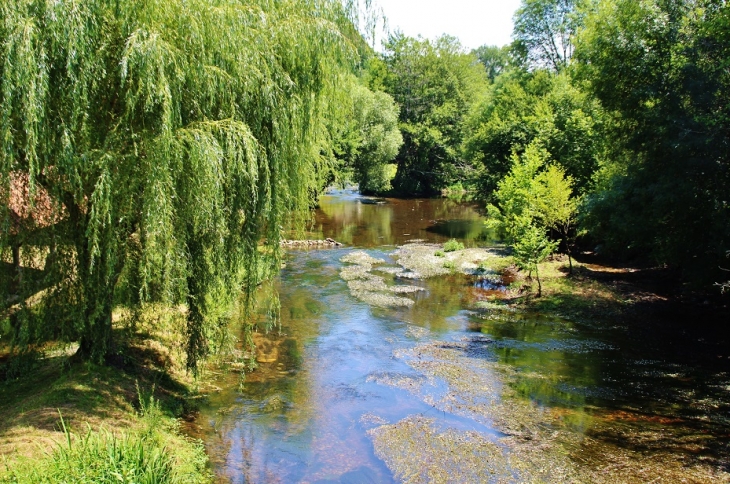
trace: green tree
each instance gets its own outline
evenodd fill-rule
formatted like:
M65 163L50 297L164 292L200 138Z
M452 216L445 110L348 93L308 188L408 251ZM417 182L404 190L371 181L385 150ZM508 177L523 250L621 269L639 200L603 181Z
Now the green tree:
M456 38L444 36L433 42L421 39L415 39L396 34L387 40L383 57L387 72L382 81L385 91L391 95L400 107L400 129L403 135L404 143L396 160L398 166L393 185L398 193L412 195L434 195L451 184L464 179L469 168L460 151L463 121L472 104L480 98L488 82L484 70L478 63L473 55L466 54Z
M349 96L352 108L347 117L347 121L341 124L341 131L338 137L338 156L344 161L345 169L353 172L354 180L359 186L360 192L368 194L381 194L390 190L392 177L389 163L395 159L403 142L402 136L398 128L398 107L391 96L381 91L373 91L353 80Z
M522 56L530 66L538 68L548 68L557 72L567 66L573 54L573 38L580 24L580 17L577 13L576 0L523 0L522 4L515 14L513 36L515 40L515 48Z
M571 181L565 178L562 169L553 165L547 165L550 154L537 142L532 142L521 157L514 153L512 159L513 163L509 174L500 181L494 196L496 205L491 204L487 206L489 218L488 223L495 227L513 249L516 264L530 273L535 272L538 284L538 296L542 295L538 265L557 249L558 244L548 238L548 230L557 228L564 229L567 235L573 222L577 205L571 196Z
M518 266L530 274L534 271L538 286L538 292L537 296L541 298L541 283L539 275L539 264L545 261L556 249L557 243L549 240L545 232L544 227L537 225L532 217L528 214L516 218L517 224L514 229L517 235L513 245L513 256Z
M578 39L576 53L578 75L610 114L609 154L597 177L598 189L587 201L586 225L596 240L615 255L651 257L655 262L680 268L687 278L706 284L719 280L724 276L718 268L723 262L730 238L730 146L726 141L730 128L730 73L726 68L730 59L730 7L724 2L704 1L614 0L599 2L586 18L585 27ZM627 75L627 66L631 66L631 75Z
M352 49L339 28L350 23L340 3L326 0L288 1L153 0L144 2L95 0L51 2L5 0L0 7L0 155L0 226L9 228L12 218L9 201L13 174L26 175L31 192L42 189L49 196L58 220L41 234L30 234L35 247L51 247L53 255L44 271L45 289L36 301L27 298L40 288L28 282L20 290L16 337L27 340L40 328L50 328L57 336L80 339L80 354L101 362L112 350L112 308L119 303L134 305L151 300L187 303L187 364L193 369L209 349L210 336L223 322L215 308L235 298L241 290L250 295L262 275L276 269L282 228L287 221L302 219L327 171L321 148L327 143L324 119L339 106L332 102L342 71L351 68ZM11 242L8 229L0 230L0 249L6 258ZM7 284L0 284L2 303L8 299Z
M551 164L535 178L537 187L536 202L538 216L543 226L558 233L563 241L569 261L570 274L573 270L571 251L572 247L572 236L574 235L579 202L577 198L573 197L573 182L571 177L566 177L563 169L559 166Z
M509 67L511 62L510 57L510 46L504 46L502 47L483 45L474 50L472 53L483 65L486 71L487 76L492 82Z
M511 70L499 76L491 88L489 95L471 110L464 125L463 157L472 160L479 168L476 178L482 194L489 196L497 187L497 183L510 171L512 152L523 153L529 144L537 140L547 149L551 156L574 181L574 190L581 195L591 190L594 174L598 166L603 149L603 134L604 114L599 104L582 90L574 86L566 72L556 75L544 70L538 70L528 73L517 70Z

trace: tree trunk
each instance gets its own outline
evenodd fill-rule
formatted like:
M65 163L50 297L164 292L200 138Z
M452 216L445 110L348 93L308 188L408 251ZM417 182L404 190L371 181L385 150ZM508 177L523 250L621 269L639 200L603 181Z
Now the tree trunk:
M10 285L10 295L18 297L20 296L20 290L22 282L22 269L20 265L20 243L14 242L12 244L12 256L13 264Z
M572 277L573 271L573 267L571 253L570 246L566 236L565 242L566 244L566 250L569 260L569 275L571 275Z
M102 304L102 308L95 308L87 312L87 320L84 326L84 330L79 342L79 348L78 353L83 359L92 361L99 364L104 363L109 355L112 347L112 309L111 304Z
M207 355L208 347L205 332L205 318L206 308L205 304L206 286L207 281L199 275L204 274L205 256L202 242L193 234L188 240L187 245L191 263L190 274L187 279L188 292L187 301L188 308L187 321L187 368L197 376L198 362ZM190 233L194 233L191 228Z
M113 348L112 316L114 301L114 289L119 276L118 274L105 283L87 273L88 283L84 289L86 306L84 326L79 345L79 353L81 357L99 364L105 363Z
M541 297L541 282L539 277L539 273L538 266L536 263L535 270L536 277L538 284L538 292L537 297Z
M12 244L12 255L13 263L10 281L9 296L9 303L21 302L21 309L23 306L21 296L22 274L22 269L20 265L20 244L14 241ZM21 333L20 328L20 322L19 313L22 309L15 310L10 309L9 320L12 331L11 337L13 342L17 342L17 339Z

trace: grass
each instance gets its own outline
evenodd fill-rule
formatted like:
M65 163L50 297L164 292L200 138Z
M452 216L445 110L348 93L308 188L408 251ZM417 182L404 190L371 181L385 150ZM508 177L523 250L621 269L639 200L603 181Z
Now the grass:
M115 313L115 340L118 346L108 365L100 366L81 361L74 357L75 345L49 344L37 349L38 357L24 364L27 369L20 378L8 379L0 386L0 458L0 483L63 482L126 482L195 483L210 482L211 478L203 445L180 433L180 418L194 409L197 383L184 371L182 343L178 326L184 322L179 310L147 307L135 328L130 327L128 314Z
M542 298L533 297L532 288L529 298L524 302L531 308L540 312L558 313L563 316L570 318L591 319L612 319L620 316L626 305L627 301L623 294L611 286L591 276L585 264L574 263L574 274L569 275L566 261L559 259L541 264L540 269L542 285Z
M494 261L490 260L489 265L492 270L502 273L509 272L514 279L510 284L505 302L522 309L560 316L570 319L591 320L599 320L614 319L622 315L631 303L631 296L604 280L602 271L613 271L608 267L599 267L573 260L573 274L569 274L567 257L556 255L551 259L539 265L540 277L542 284L542 296L537 298L537 282L534 277L530 278L526 271L519 271L514 267L510 256L503 257Z
M452 239L444 243L444 247L443 250L445 253L458 251L459 250L463 250L464 248L464 244L454 239Z

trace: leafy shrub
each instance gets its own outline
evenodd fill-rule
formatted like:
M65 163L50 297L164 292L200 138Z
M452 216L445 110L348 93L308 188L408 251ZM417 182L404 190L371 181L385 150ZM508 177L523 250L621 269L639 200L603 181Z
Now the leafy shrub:
M444 252L452 252L465 249L463 243L459 242L455 239L451 239L451 240L445 243L444 246Z

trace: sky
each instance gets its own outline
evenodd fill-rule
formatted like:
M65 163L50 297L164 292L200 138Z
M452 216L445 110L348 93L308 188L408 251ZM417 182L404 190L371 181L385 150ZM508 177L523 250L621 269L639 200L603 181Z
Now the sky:
M445 33L457 37L468 50L484 45L505 45L511 42L512 16L520 5L521 0L377 0L377 4L382 8L388 21L390 31L401 30L405 35L415 37L419 35L429 39L433 39Z

